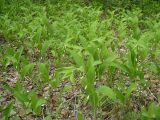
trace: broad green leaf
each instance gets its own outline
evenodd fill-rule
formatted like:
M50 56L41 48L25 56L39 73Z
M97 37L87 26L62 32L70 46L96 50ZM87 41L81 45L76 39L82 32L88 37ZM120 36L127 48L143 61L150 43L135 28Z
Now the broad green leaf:
M48 116L43 119L45 120L52 120L52 119L51 115L48 115Z
M20 59L23 52L23 47L22 47L19 49L18 50L14 56L19 64L20 60Z
M45 100L41 98L38 98L37 96L37 100L36 107L37 109L41 108L41 104L42 106L45 102Z
M105 59L107 60L104 60L103 64L105 67L114 66L115 66L116 62L117 56L113 55L109 56L107 56L109 57Z
M100 61L94 61L93 65L96 66L102 64L102 62Z
M47 68L45 64L44 63L40 63L39 65L40 77L41 79L46 81L47 80L49 79L49 73Z
M38 98L36 93L34 91L30 91L32 92L29 92L28 97L29 98L31 105L30 103L30 107L34 110L32 111L35 111Z
M28 102L27 94L25 93L20 93L20 91L18 92L19 91L14 91L14 93L13 94L15 98L16 98L21 102L23 103L21 104L25 104L25 102Z
M52 42L51 40L49 41L44 41L42 45L41 54L44 55L45 54L47 50L50 46Z
M81 55L77 52L77 53L74 51L70 51L71 55L72 56L74 61L75 61L77 67L79 67L83 66L83 59Z
M106 86L100 86L96 91L101 94L105 95L106 96L113 100L116 100L116 95L114 91L110 88Z
M24 93L22 86L23 85L19 82L21 81L17 81L15 87L14 87L12 92L13 92L14 97L16 98L21 102L22 102L23 105L25 103L23 102L28 102L27 93Z
M88 52L92 55L95 60L98 60L99 59L98 48L97 49L96 45L92 44L94 45L92 45L87 48Z
M41 106L42 105L44 105L42 104L46 102L42 99L38 98L39 99L41 100L38 100L37 104L35 105L38 107L33 108L33 110L37 115L41 114L42 111Z
M87 48L88 43L86 39L84 38L86 37L81 36L79 37L80 41L80 42L84 48Z
M39 43L41 41L42 31L42 27L39 27L37 31L34 33L33 40L35 43Z
M45 103L45 100L39 97L38 96L34 91L31 91L28 96L29 97L30 97L31 108L36 114L40 114L41 112L41 105Z
M21 120L20 117L16 116L12 119L15 120Z
M21 85L20 81L17 81L15 87L14 86L14 91L19 92L19 93L23 92L22 83Z
M113 91L115 92L117 99L119 99L123 104L125 101L125 95L120 91L118 90Z
M89 101L93 108L93 110L92 110L95 115L95 111L96 112L98 105L98 97L95 91L93 93L89 94Z
M126 91L126 99L128 99L128 98L131 94L137 87L137 81L136 83L132 83L128 88Z
M129 69L125 64L117 63L115 66L119 69L123 71L124 72L128 72L128 74L130 70Z
M79 111L77 114L77 119L79 120L83 120L83 117L82 112Z
M6 47L6 55L9 56L14 56L14 50L12 48L8 47L7 49Z
M137 64L136 59L136 55L134 51L135 50L130 49L130 55L132 64L134 68L135 68Z
M86 74L87 80L88 80L92 83L94 81L95 77L95 71L94 60L92 56L90 56L87 62L86 69Z
M23 77L28 74L31 73L34 67L34 64L30 63L32 64L28 64L24 66L24 69L23 67L21 73L22 77Z
M98 25L98 21L93 21L95 22L91 22L89 28L88 36L91 40L92 39L96 37L96 31L98 26L96 25Z
M11 111L12 111L13 107L13 103L9 103L11 104L7 105L3 112L3 117L4 115L5 120L7 120L9 116Z

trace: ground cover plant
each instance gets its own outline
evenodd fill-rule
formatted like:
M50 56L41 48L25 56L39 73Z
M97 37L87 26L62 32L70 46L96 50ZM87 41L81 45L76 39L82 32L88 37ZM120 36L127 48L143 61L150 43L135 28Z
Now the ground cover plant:
M155 0L134 1L128 0L117 0L113 1L109 0L80 0L76 1L70 0L0 0L0 120L19 120L23 119L30 120L67 120L139 120L160 119L160 44L160 2Z

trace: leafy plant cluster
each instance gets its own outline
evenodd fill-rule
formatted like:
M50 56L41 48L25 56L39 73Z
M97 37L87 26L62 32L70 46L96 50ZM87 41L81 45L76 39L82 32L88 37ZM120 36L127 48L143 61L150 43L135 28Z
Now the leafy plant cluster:
M160 22L158 19L160 14L156 14L153 19L149 16L145 16L141 8L136 7L130 10L128 10L121 8L103 10L101 5L99 6L92 4L88 6L83 2L74 2L70 0L55 2L49 0L45 1L32 1L28 0L24 1L20 1L12 0L12 2L8 0L3 0L1 1L0 24L1 28L0 33L6 42L0 46L0 57L1 55L0 64L2 67L2 71L6 71L10 64L19 75L19 79L14 87L3 85L3 89L8 90L22 105L26 111L38 116L42 114L42 105L47 102L43 98L39 97L35 91L42 89L44 84L51 85L53 89L57 89L65 79L73 85L80 84L82 92L80 96L84 96L84 101L91 106L92 119L104 119L103 116L98 114L98 111L105 107L111 110L110 118L115 119L115 117L123 119L140 119L144 120L153 118L160 119L159 113L160 109L159 102L154 102L144 108L143 103L139 103L141 109L137 112L133 112L132 100L133 92L138 95L138 87L144 88L142 90L147 90L152 83L146 80L145 75L158 76L160 73L160 49ZM30 80L39 87L29 92L25 92L22 84L26 77L30 77ZM0 112L2 112L2 119L7 119L11 111L16 107L13 102L1 108ZM80 110L77 114L77 120L83 120L83 111ZM56 66L54 71L49 70L51 65ZM50 115L43 119L52 119Z

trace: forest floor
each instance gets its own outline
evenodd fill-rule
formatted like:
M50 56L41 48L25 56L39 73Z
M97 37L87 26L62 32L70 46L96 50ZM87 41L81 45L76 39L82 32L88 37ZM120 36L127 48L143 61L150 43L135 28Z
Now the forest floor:
M17 2L3 1L0 10L0 120L90 120L137 120L160 119L160 28L160 2L152 1L141 4L127 2L123 5L121 2L109 3L107 4L99 2L74 2L70 0L56 2L50 1L23 1Z

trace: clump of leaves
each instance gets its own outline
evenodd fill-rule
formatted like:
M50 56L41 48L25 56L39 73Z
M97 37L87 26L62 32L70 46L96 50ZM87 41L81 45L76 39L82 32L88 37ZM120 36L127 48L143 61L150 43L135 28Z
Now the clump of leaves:
M2 120L8 120L8 118L13 108L13 103L12 103L8 104L8 105L4 107L0 107L0 111L2 114L2 116L0 118Z
M160 111L160 105L158 101L158 103L152 102L147 108L143 107L141 107L141 118L142 120L155 119L160 119L160 113L159 115Z
M41 107L45 102L46 101L42 98L38 97L38 96L34 91L26 92L22 87L22 86L18 80L16 84L13 88L9 86L8 85L4 86L4 88L10 91L17 100L21 102L23 106L27 109L27 112L32 112L37 115L41 114Z

